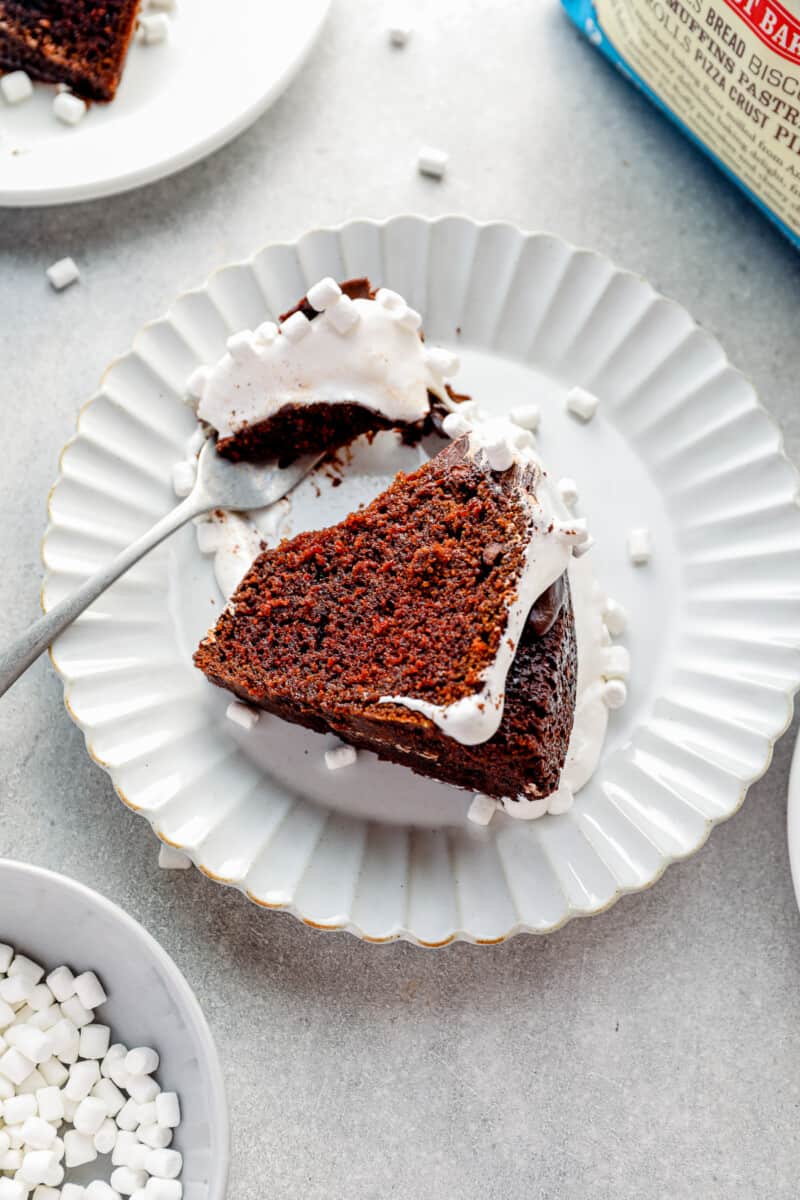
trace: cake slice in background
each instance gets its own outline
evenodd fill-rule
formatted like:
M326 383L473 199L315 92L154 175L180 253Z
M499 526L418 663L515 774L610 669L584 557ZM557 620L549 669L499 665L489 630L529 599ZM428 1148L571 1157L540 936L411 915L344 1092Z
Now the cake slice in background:
M506 445L502 462L489 427L458 439L408 477L401 474L383 494L333 528L301 534L258 557L216 625L196 651L195 663L214 683L287 720L321 731L333 731L348 742L434 778L497 797L539 798L557 791L573 726L577 670L575 628L566 569L583 532L557 520L548 504L543 473L532 451Z
M0 0L0 71L23 70L33 79L51 83L65 83L78 95L90 100L109 101L113 99L120 82L139 7L138 0Z
M444 381L458 370L458 360L451 352L426 346L420 331L421 318L395 291L374 289L367 278L353 279L339 285L328 277L310 288L307 296L280 318L280 324L266 322L253 331L243 330L229 338L227 352L213 367L202 367L193 376L189 387L198 403L198 416L217 432L219 453L236 461L288 460L301 454L331 451L361 435L395 428L411 441L428 431L439 407L442 415L458 398Z

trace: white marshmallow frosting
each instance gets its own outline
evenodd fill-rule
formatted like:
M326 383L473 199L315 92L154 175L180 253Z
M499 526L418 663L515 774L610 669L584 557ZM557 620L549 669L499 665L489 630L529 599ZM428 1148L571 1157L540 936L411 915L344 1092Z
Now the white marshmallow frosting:
M397 293L382 288L373 300L347 298L333 280L326 279L309 289L309 300L325 306L311 322L298 312L279 327L268 321L254 331L237 332L228 340L228 350L215 365L195 373L188 389L199 399L197 415L216 430L220 440L268 419L286 405L355 402L395 422L417 422L429 414L429 392L444 398L444 380L459 368L456 356L423 343L419 335L420 317Z

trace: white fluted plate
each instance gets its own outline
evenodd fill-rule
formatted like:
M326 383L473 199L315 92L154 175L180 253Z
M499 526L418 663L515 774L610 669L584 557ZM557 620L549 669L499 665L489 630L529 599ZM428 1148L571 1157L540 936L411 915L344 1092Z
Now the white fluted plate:
M49 607L174 503L168 478L194 423L181 398L185 379L197 363L218 357L231 330L253 326L290 306L318 277L365 275L400 292L423 313L428 339L459 349L463 364L459 384L499 411L533 399L543 407L541 452L553 473L575 476L597 545L592 553L600 582L630 610L633 675L628 704L613 716L601 765L568 814L525 823L499 816L485 830L467 824L468 795L363 754L354 768L332 773L322 763L325 738L265 717L249 736L224 719L225 697L192 667L191 650L219 612L221 596L189 528L141 563L59 639L52 651L70 713L84 731L89 752L108 771L122 800L148 819L160 838L184 849L209 877L236 886L263 907L286 909L316 927L347 930L373 942L404 938L429 947L461 939L491 944L521 931L548 932L572 917L600 912L624 893L649 886L670 862L698 850L714 824L732 814L769 763L774 742L787 726L800 673L800 523L796 472L783 454L779 431L718 344L683 309L599 255L573 248L557 238L459 218L398 217L383 223L360 221L264 249L250 261L223 269L139 334L130 353L110 367L63 454L43 549L47 572L42 602ZM368 456L356 458L342 487L296 497L294 527L329 523L350 505L379 491L395 461L380 467ZM586 427L565 414L565 390L577 383L601 397L600 412ZM655 550L650 566L635 570L626 559L625 534L635 524L651 528Z

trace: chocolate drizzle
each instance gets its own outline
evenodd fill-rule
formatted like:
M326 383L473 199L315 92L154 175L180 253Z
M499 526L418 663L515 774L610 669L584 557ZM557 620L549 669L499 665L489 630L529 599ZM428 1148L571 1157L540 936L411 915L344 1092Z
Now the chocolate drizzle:
M564 603L565 595L565 579L563 574L536 600L530 611L527 623L533 630L538 637L543 637L552 629L558 618Z

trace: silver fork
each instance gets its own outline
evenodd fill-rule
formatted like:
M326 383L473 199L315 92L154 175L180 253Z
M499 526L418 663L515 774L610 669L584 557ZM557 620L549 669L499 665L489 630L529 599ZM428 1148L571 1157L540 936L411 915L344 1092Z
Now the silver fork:
M151 550L193 518L217 508L239 511L267 507L284 497L319 461L321 456L304 456L285 468L258 466L244 463L234 464L217 454L215 439L210 439L204 445L199 457L196 482L190 494L147 532L137 539L106 566L101 567L71 594L52 608L0 654L0 696L2 696L64 629L70 624L115 581Z

